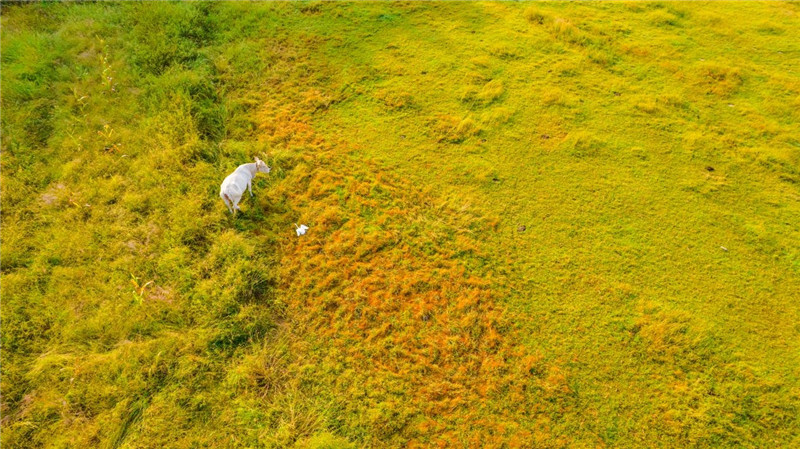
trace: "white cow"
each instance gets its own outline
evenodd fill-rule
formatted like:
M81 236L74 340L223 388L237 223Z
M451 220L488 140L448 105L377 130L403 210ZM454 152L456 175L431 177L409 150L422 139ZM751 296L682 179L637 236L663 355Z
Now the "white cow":
M225 178L221 185L220 196L230 211L234 216L236 210L241 210L238 206L245 189L249 190L251 196L253 196L252 189L252 180L258 172L268 174L271 168L264 162L255 156L255 162L241 165L232 173Z

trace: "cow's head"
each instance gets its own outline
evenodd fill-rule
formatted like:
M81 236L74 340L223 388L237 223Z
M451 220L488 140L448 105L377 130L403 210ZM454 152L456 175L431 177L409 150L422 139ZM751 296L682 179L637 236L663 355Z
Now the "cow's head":
M267 174L271 171L271 167L267 166L265 162L261 160L257 157L255 157L255 161L257 170L257 172L259 172Z

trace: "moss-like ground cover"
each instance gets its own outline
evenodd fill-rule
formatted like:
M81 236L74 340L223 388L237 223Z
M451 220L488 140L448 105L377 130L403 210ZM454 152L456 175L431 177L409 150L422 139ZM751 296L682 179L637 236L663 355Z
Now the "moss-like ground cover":
M0 85L2 97L2 445L10 447L797 447L800 443L800 6L796 3L170 3L2 4ZM244 197L241 216L231 219L217 193L223 177L255 155L267 159L274 172L254 181L255 198ZM294 222L310 225L308 235L295 237Z

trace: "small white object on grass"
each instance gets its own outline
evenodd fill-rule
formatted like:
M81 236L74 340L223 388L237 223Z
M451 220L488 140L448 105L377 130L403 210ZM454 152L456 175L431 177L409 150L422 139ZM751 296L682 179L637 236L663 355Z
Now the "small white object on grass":
M296 229L297 236L300 236L305 234L308 229L308 226L302 224L299 226L295 223L294 225Z

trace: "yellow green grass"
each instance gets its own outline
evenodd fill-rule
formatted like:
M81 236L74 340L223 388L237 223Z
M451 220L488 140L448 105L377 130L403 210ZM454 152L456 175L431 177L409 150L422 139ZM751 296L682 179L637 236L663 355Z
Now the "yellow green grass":
M796 447L800 436L800 7L795 3L302 3L75 4L2 5L2 444L9 447ZM244 198L242 216L230 218L217 194L223 176L256 155L267 156L274 172L254 182L255 199ZM294 237L293 222L311 226L303 238Z

